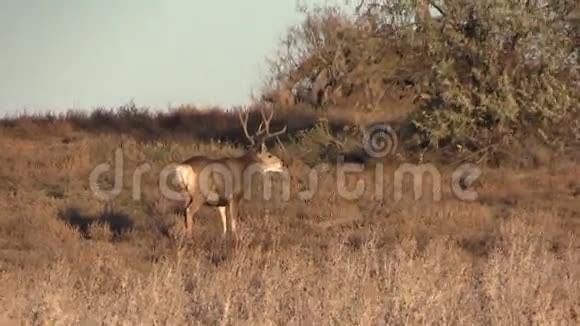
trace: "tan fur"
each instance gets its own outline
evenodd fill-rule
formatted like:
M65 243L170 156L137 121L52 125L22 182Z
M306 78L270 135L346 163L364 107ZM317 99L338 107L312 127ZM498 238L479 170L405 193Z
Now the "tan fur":
M282 171L284 168L282 160L268 151L263 142L268 137L273 137L285 132L286 128L272 135L269 131L269 124L272 115L268 118L262 113L264 120L256 136L260 135L267 130L267 134L258 143L247 131L247 119L240 118L246 134L251 143L251 148L242 155L237 157L228 157L216 159L212 159L205 156L193 156L177 165L175 169L176 180L179 184L188 194L188 202L186 208L185 225L187 233L190 237L192 232L193 215L203 206L210 206L219 208L224 234L228 233L227 218L228 213L231 226L231 230L235 233L236 225L237 211L240 201L248 187L246 183L247 173L257 172L261 173ZM265 122L266 129L262 131L262 126ZM256 147L260 148L259 152Z

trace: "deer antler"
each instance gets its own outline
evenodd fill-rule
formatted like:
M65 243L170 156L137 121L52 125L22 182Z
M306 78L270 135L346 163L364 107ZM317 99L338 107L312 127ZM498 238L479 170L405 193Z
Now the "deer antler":
M265 140L273 137L277 137L282 134L286 132L287 126L276 132L272 133L270 131L270 123L273 117L274 112L272 109L268 117L266 115L263 108L259 111L261 112L262 120L258 128L258 130L254 135L250 135L248 130L249 110L242 113L242 110L239 111L238 116L242 126L244 132L246 137L249 141L252 147L257 145L256 137L260 137L258 141L262 146ZM267 133L264 135L262 134Z
M247 129L247 125L249 116L249 112L247 112L244 114L242 114L242 110L241 108L238 112L238 117L240 121L240 123L242 127L246 137L250 142L252 146L255 145L255 141L253 137L251 136L250 135Z
M274 137L276 137L286 132L287 128L287 126L285 126L280 130L276 132L272 133L270 131L270 123L273 117L274 111L275 110L271 110L270 114L267 118L266 116L263 109L262 108L261 113L262 117L265 128L266 134L263 138L262 141Z

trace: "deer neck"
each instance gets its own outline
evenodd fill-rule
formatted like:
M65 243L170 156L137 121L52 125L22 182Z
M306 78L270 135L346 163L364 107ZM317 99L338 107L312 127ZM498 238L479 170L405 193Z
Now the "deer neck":
M249 150L243 155L244 163L245 167L248 167L252 165L258 165L262 168L263 168L262 163L260 159L257 155L257 153L250 150Z

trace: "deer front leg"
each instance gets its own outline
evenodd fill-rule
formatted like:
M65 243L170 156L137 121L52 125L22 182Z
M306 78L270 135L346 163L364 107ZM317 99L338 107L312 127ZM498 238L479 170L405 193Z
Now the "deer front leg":
M189 223L188 218L188 217L190 214L190 207L192 203L193 197L189 194L187 194L187 201L185 206L184 223L185 229L188 230Z
M190 206L188 206L186 210L186 214L184 224L185 222L185 229L188 236L191 237L192 235L193 214L191 212Z

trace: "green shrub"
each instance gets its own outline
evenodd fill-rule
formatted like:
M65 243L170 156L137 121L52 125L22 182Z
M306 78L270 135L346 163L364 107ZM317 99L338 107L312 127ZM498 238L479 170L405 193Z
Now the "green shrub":
M578 124L573 122L578 113L580 99L578 50L578 23L567 18L577 6L576 1L563 0L550 2L507 0L473 1L461 0L452 2L405 0L393 1L371 0L362 2L352 15L346 7L334 6L306 11L305 20L289 31L277 59L273 61L273 85L284 88L293 87L299 92L299 81L305 78L313 84L306 94L316 107L329 101L350 110L360 110L362 100L362 108L373 107L389 110L392 106L381 106L380 101L386 96L396 99L398 86L404 97L410 84L417 98L415 111L408 115L405 125L411 125L415 135L401 141L408 145L418 145L426 149L441 149L472 152L501 147L506 139L525 139L531 132L548 142L556 143L578 138ZM310 144L321 157L333 157L337 143L326 138L324 128L310 133ZM433 5L431 9L436 15L420 15L428 2Z
M418 105L419 110L411 117L415 125L431 146L474 151L498 142L505 136L533 129L544 135L549 134L549 129L567 120L578 109L579 97L573 70L578 63L571 60L574 48L566 23L554 9L552 13L556 18L548 19L549 8L542 9L513 0L495 0L483 2L456 1L446 9L446 15L437 22L426 28L420 39L427 48L425 52L427 60L433 64L430 71L416 87L417 92L422 95Z
M360 142L356 142L356 131L352 129L348 128L339 133L332 132L328 119L320 119L313 128L299 132L295 137L293 142L300 152L300 156L305 163L312 166L322 163L337 163L341 157L345 157L354 152L361 150Z

